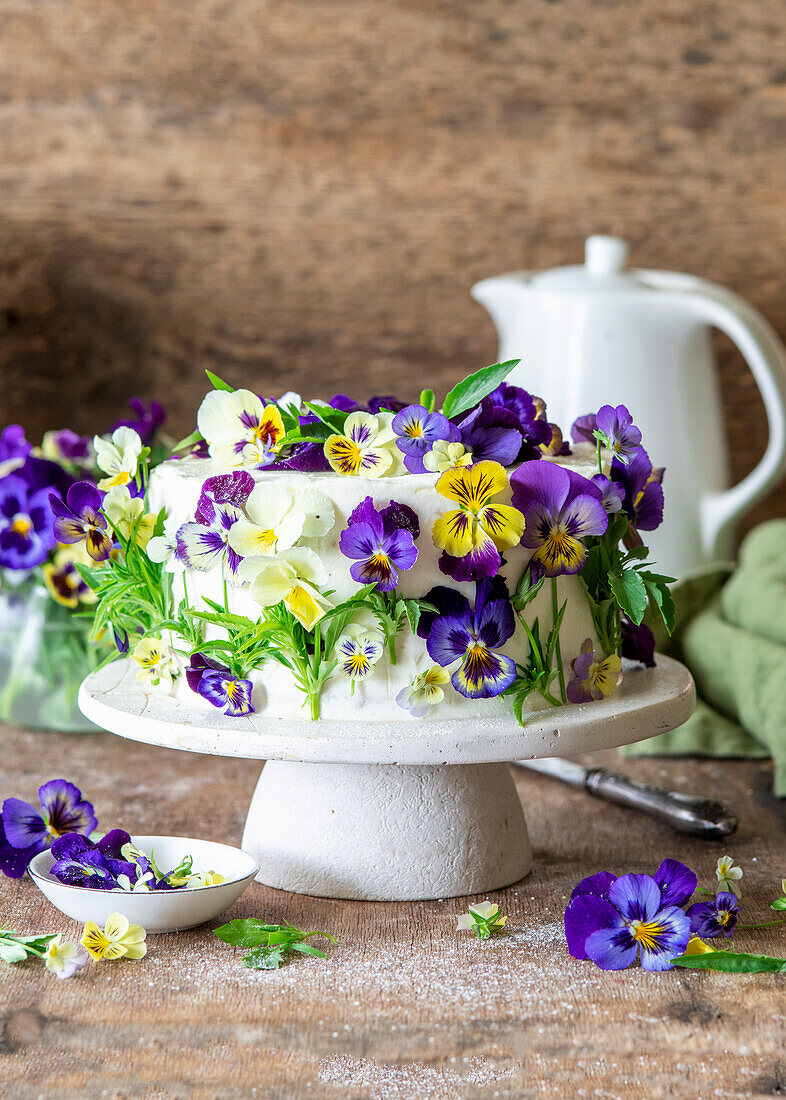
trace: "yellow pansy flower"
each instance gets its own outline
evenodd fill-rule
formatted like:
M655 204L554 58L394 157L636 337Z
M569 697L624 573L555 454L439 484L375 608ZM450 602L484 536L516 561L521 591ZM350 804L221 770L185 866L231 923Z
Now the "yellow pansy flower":
M114 913L109 916L103 929L94 922L87 922L80 942L96 962L103 959L112 960L120 958L135 960L142 958L147 952L146 931L140 924L130 924L125 916L119 913Z
M435 485L439 493L458 504L458 508L447 512L435 521L432 531L433 544L454 558L465 559L469 570L477 570L480 576L492 575L499 568L499 552L511 548L520 542L524 529L524 515L514 507L496 502L496 498L508 488L508 479L503 466L497 462L485 460L468 467L451 468L442 474Z

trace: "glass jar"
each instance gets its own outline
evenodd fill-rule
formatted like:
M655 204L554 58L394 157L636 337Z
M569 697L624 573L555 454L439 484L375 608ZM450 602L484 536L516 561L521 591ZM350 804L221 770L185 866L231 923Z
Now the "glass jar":
M88 640L91 621L89 617L82 618L53 600L37 575L29 575L20 581L6 573L0 581L0 719L23 726L69 732L95 731L97 727L83 716L76 705L79 686L86 675L96 667L103 655Z

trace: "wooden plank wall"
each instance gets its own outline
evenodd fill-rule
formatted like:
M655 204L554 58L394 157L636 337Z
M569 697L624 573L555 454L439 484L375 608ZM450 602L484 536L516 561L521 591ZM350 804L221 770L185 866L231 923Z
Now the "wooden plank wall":
M783 0L727 3L714 0L194 0L0 0L0 407L2 421L22 420L33 434L66 423L86 431L111 421L128 393L161 396L171 408L174 431L189 430L207 367L258 389L416 393L425 378L444 385L496 355L494 327L467 291L475 279L506 270L576 261L586 234L605 231L628 237L639 265L688 270L727 284L755 302L786 337L786 64ZM721 374L736 474L751 468L763 449L764 415L750 374L724 345ZM784 510L774 493L756 517Z

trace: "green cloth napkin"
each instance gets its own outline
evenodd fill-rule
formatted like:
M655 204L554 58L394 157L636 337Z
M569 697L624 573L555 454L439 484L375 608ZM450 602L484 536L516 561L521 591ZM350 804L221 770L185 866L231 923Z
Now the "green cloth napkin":
M743 542L738 566L718 565L697 572L674 586L678 628L671 640L655 629L658 649L683 661L694 675L699 705L689 720L679 728L622 750L628 755L698 755L772 758L775 764L775 794L786 798L786 520L774 520L758 526Z

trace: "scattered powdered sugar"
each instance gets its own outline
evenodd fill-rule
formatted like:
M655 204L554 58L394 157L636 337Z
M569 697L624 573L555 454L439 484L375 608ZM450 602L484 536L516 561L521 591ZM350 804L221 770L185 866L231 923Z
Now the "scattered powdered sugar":
M415 1096L437 1100L454 1100L462 1086L488 1086L514 1074L519 1064L497 1065L485 1057L477 1056L467 1059L465 1064L466 1072L460 1073L450 1068L433 1067L421 1062L394 1064L340 1055L334 1055L321 1060L319 1064L319 1079L322 1083L335 1085L343 1089L363 1090L363 1095L371 1100L408 1100Z

